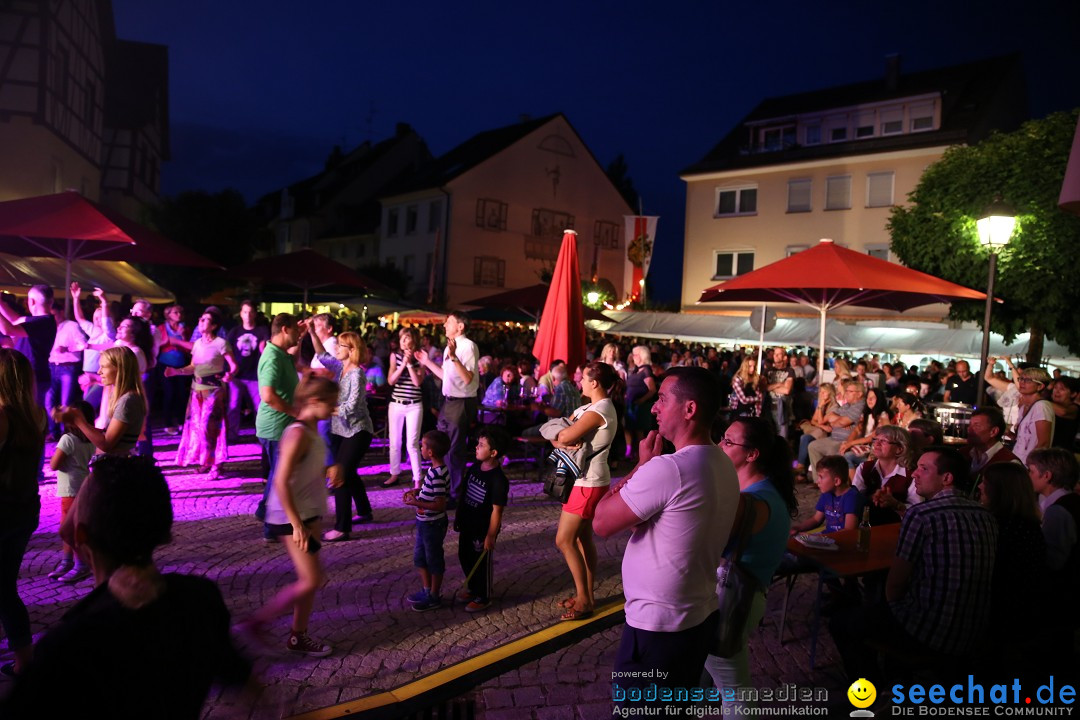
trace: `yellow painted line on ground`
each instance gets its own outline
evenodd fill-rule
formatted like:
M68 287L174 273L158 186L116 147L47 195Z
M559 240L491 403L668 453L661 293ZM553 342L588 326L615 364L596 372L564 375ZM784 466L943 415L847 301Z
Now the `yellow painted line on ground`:
M396 688L345 703L293 716L289 720L329 720L346 715L362 713L409 700L483 668L502 661L536 646L579 629L593 622L599 621L623 610L624 602L620 600L598 608L590 620L579 622L561 622L438 671Z

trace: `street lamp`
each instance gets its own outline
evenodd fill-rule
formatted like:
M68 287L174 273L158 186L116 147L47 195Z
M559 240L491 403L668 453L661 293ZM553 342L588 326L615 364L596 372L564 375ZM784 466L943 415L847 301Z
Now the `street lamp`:
M989 252L989 266L982 339L980 370L977 389L977 405L981 407L985 404L985 377L989 352L990 326L997 258L997 252L1008 243L1013 233L1016 223L1015 211L998 196L986 209L976 224L981 245L987 247Z

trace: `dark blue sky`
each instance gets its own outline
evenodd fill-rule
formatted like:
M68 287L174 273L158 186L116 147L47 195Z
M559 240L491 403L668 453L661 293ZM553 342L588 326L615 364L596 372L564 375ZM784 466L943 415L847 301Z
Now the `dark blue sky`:
M113 0L119 37L169 45L172 159L164 168L163 191L239 189L249 199L320 170L331 147L387 138L397 122L409 122L439 155L477 132L517 121L520 116L564 112L603 165L623 152L647 213L661 215L652 277L656 299L674 301L679 297L685 193L678 171L698 159L761 99L881 76L886 53L901 53L903 71L921 70L1016 51L1024 53L1032 116L1080 105L1080 45L1074 38L1080 15L1074 0L968 3L911 1L898 3L780 1L760 4L700 0L536 3L362 2L358 0L256 1L186 0Z

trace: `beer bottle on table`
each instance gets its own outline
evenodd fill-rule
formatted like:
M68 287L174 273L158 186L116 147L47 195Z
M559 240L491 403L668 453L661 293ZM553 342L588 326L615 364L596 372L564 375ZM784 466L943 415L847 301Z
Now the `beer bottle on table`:
M863 508L863 513L861 521L858 526L857 534L856 551L864 553L868 553L870 549L871 531L871 526L869 516L870 510L869 506Z

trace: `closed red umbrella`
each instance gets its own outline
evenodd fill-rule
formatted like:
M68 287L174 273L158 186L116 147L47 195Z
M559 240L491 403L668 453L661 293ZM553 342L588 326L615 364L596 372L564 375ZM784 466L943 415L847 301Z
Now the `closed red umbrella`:
M824 238L817 246L704 290L698 302L791 302L813 307L819 311L821 320L821 343L818 366L819 374L823 367L826 316L829 310L849 305L903 311L923 305L960 300L985 300L986 294L906 267L838 246L830 240Z
M552 360L557 358L565 360L571 366L585 362L585 335L583 305L581 294L581 280L575 230L565 230L563 239L544 307L539 323L533 354L538 360L541 368L548 368Z
M536 319L546 303L550 286L546 284L541 283L521 288L509 290L464 302L463 305L497 309L516 309ZM600 312L589 307L583 306L584 320L598 320L611 322L609 318Z

